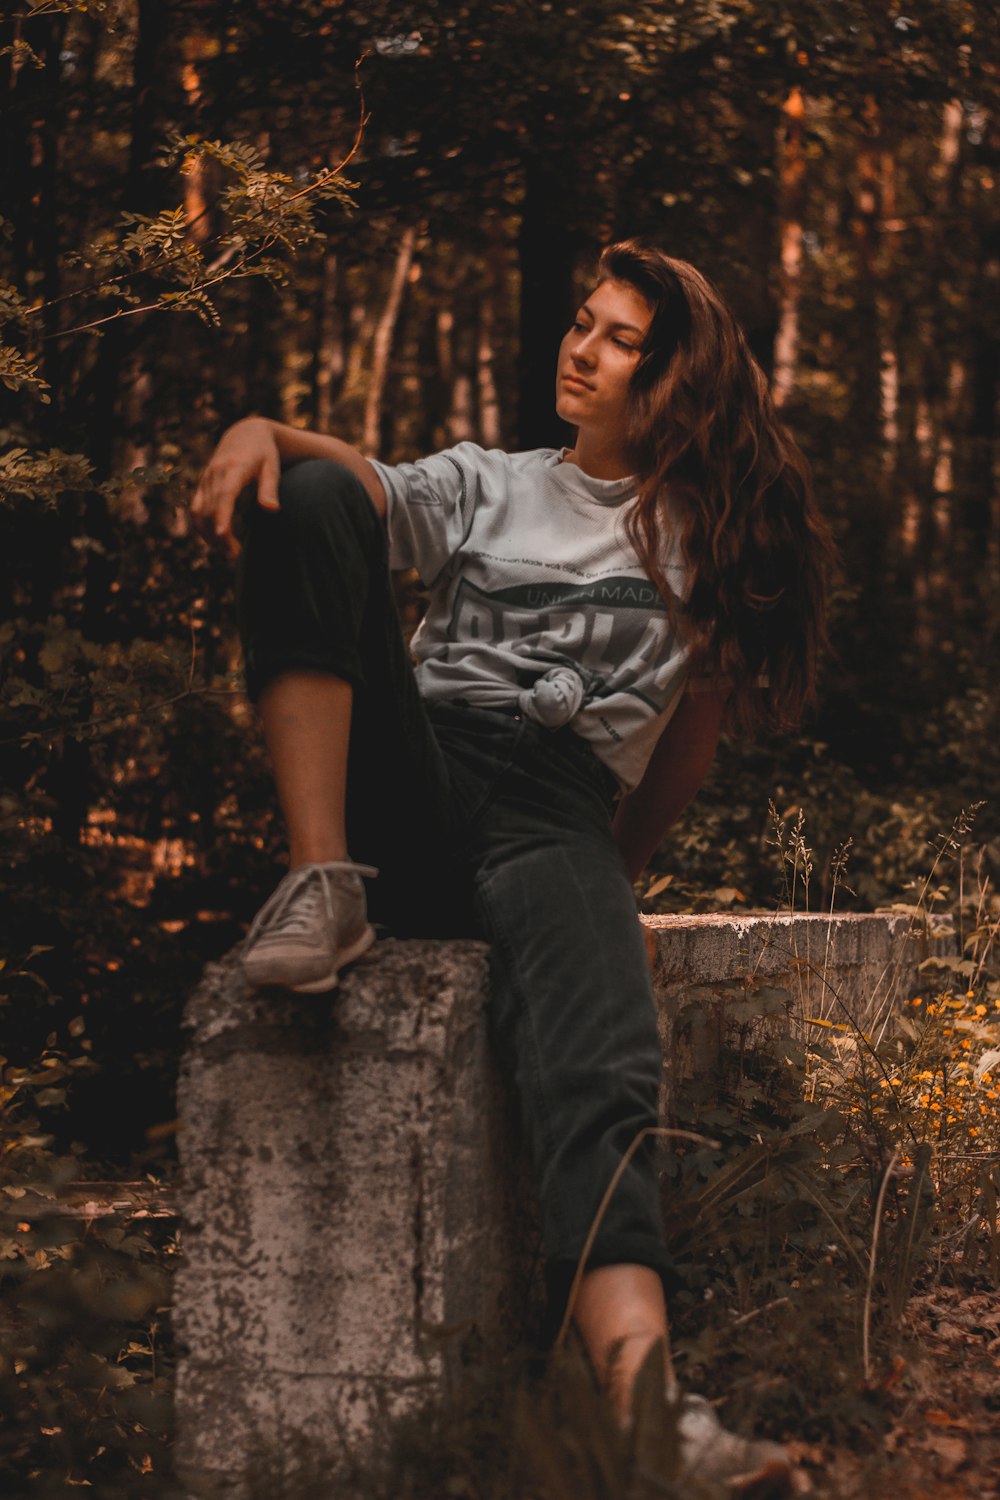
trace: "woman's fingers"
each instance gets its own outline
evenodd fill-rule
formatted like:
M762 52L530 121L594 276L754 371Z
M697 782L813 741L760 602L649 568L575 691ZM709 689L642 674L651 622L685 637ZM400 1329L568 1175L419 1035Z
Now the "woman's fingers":
M239 554L239 541L234 532L234 518L239 497L244 489L255 484L258 502L266 509L279 509L280 456L277 444L265 427L251 419L235 426L224 435L201 476L190 502L190 510L197 529L204 535L225 545L231 556Z
M262 463L258 480L257 500L264 509L275 510L280 508L278 489L281 469L278 450L276 444L272 452L268 453Z
M189 509L191 514L195 519L196 524L200 524L201 520L205 513L207 501L206 484L206 471L203 471L189 503Z
M246 473L246 465L212 459L203 472L191 499L189 508L197 529L207 538L214 538L231 546L234 509L240 492L253 476L253 471Z
M214 531L217 537L228 542L232 535L232 519L236 501L244 481L238 476L227 470L217 483L213 505Z

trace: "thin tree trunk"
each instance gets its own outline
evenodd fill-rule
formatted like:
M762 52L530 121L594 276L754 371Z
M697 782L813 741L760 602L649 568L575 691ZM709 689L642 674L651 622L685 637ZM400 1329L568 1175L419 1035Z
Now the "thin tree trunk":
M301 305L299 290L289 284L276 290L279 305L278 336L279 346L274 351L280 372L278 393L281 419L287 425L296 426L299 422L303 392L303 368L309 357L299 342L298 334L304 311Z
M323 254L319 272L316 329L311 377L311 407L314 426L318 431L331 431L334 397L344 376L345 360L342 322L337 296L338 270L336 253L328 249Z
M157 85L163 77L167 13L166 0L139 0L137 40L133 59L133 78L128 157L119 203L119 208L148 213L156 208L161 176L151 171L149 164L155 146L158 105ZM98 479L105 479L113 470L115 449L121 430L120 403L123 371L130 370L132 380L141 378L141 366L137 352L145 334L145 318L116 320L107 327L92 368L77 394L80 421L86 423L89 435L89 453ZM111 640L117 628L111 589L119 564L107 502L103 495L93 490L86 499L83 532L98 544L88 550L82 629L93 640Z
M474 434L473 379L464 360L452 386L451 410L448 421L449 445L473 439Z
M184 205L188 238L199 245L205 245L209 235L208 208L203 159L190 152L183 165ZM186 106L189 111L194 111L201 99L201 83L195 59L189 57L185 62L181 74Z
M866 101L863 114L864 132L857 156L857 173L852 222L857 272L857 312L859 316L859 356L855 372L853 413L867 445L881 437L877 288L879 265L882 172L881 167L881 125L878 104L871 98Z
M447 423L448 442L452 444L472 439L475 434L475 394L476 388L478 329L473 312L474 304L469 285L472 278L467 275L456 289L458 301L458 312L450 343L454 356L450 370L449 409Z
M479 420L479 429L482 443L487 449L501 446L501 426L499 397L494 371L495 307L495 287L491 285L484 289L479 300L478 315L477 374Z
M918 644L933 650L942 621L941 612L952 613L951 564L942 568L942 551L952 530L952 482L950 425L956 420L949 411L960 399L961 371L947 361L949 334L945 320L951 315L940 299L920 324L921 370L914 498L917 514L915 555L917 614L914 633ZM934 212L926 250L931 287L947 283L953 211L959 190L964 113L960 102L951 99L943 108L937 160L931 172Z
M61 54L67 27L66 16L58 16L50 20L44 55L44 85L48 106L38 131L38 205L36 231L36 259L42 269L42 292L46 305L43 315L45 342L43 346L43 371L55 397L48 410L49 440L58 441L58 428L62 420L63 405L62 350L60 340L54 337L59 325L59 308L53 305L60 294L58 197L57 182L60 143L63 129L63 114L61 79Z
M435 438L435 446L446 445L450 440L450 420L455 371L454 337L455 316L452 301L447 304L438 304L434 319L435 379L427 392L433 403L432 419L434 431L440 436L440 443ZM451 286L447 295L453 298L455 289Z
M394 334L408 278L410 274L417 234L416 226L410 225L402 232L388 297L376 328L372 344L372 363L363 420L362 447L366 453L375 454L379 451L382 419L382 405L387 379Z
M781 406L788 398L794 386L798 364L799 326L805 197L806 164L804 148L805 99L797 86L790 93L783 109L784 118L779 145L781 297L779 325L775 341L772 391L776 405Z
M355 438L360 431L367 389L366 355L369 345L366 333L369 323L369 297L373 289L368 278L355 271L345 289L346 301L342 305L347 337L345 371L340 404L344 413L345 425Z
M451 305L440 305L437 310L435 318L435 338L438 373L443 386L450 390L454 377L454 358L453 345L454 313Z
M121 459L122 469L126 472L147 466L151 458L150 404L154 395L154 383L149 370L136 353L126 369L122 385L121 413L123 433ZM147 486L136 482L123 491L119 503L121 513L134 523L143 524L149 519L146 503Z
M245 384L242 406L251 410L272 413L280 410L286 333L282 320L275 317L275 291L262 277L252 277L245 283L244 304L248 334L244 376Z
M565 188L560 176L558 162L529 156L525 164L524 190L518 246L520 277L520 348L518 366L518 445L524 448L561 445L568 432L554 412L554 374L558 348L573 313L573 278L575 242L567 230L560 204Z
M999 613L997 595L1000 590L1000 524L996 480L997 407L1000 396L1000 339L988 320L975 315L971 330L971 347L968 360L968 426L957 455L956 496L961 508L961 526L967 557L967 577L979 577L978 595L987 605L995 622ZM979 260L979 271L970 289L973 312L994 303L1000 279L1000 232L994 231Z
M18 53L12 50L7 56L7 93L3 151L0 155L0 183L5 214L10 224L14 271L19 285L24 287L30 262L32 183L32 153L29 143L32 126L32 102L39 89L38 71L32 66L26 69ZM15 41L24 40L22 17L13 20L13 37Z
M881 448L883 435L881 362L883 345L879 317L882 156L881 121L878 103L870 96L863 106L861 139L858 146L851 229L855 261L855 283L850 404L848 411L849 454L860 502L854 518L854 533L857 543L856 566L869 598L882 599L896 531L888 489L881 482Z
M118 417L118 462L126 472L147 465L150 459L149 404L153 395L153 381L145 363L142 340L131 337L131 330L122 329L123 339L119 352L121 376L116 412ZM140 17L140 40L137 47L132 138L130 145L128 176L130 187L139 187L147 160L155 146L154 113L151 104L151 69L157 65L157 57L150 49L161 34L156 29L165 19L156 7L147 5ZM200 175L196 191L192 192L191 174L185 172L185 206L189 237L202 244L208 231ZM132 522L143 524L148 518L145 485L133 484L121 494L121 510ZM194 110L202 96L197 71L186 61L181 73L187 108ZM142 34L143 19L152 27L152 33Z
M31 292L30 274L41 268L41 291L45 302L59 295L58 226L55 213L58 154L62 108L59 56L66 27L66 16L40 16L25 25L25 38L43 62L40 69L31 64L18 69L12 57L8 106L9 137L5 139L5 216L11 226L15 270L22 292ZM9 598L17 586L27 584L29 617L42 621L50 612L52 597L60 583L70 527L69 512L65 509L58 512L38 513L24 524L34 533L34 545L27 547L28 569L12 555L3 592ZM66 398L58 340L47 338L58 328L59 308L46 306L41 318L13 339L32 361L37 361L51 388L51 403L41 409L39 426L42 442L66 448Z
M166 36L167 0L139 0L137 38L133 61L133 81L128 160L119 201L121 210L152 213L157 205L160 176L148 168L155 145L158 108L156 85L166 74L163 52ZM131 350L143 338L145 318L133 318L114 321L106 327L94 365L80 393L88 408L81 415L90 432L90 453L98 478L105 478L111 472L117 424L117 410L121 373ZM105 604L95 599L96 618L105 610Z
M880 363L880 387L882 422L882 455L883 467L891 493L897 466L899 438L898 427L899 393L900 380L898 347L891 300L882 287L879 292L878 303L879 316L878 323L881 348ZM896 165L893 153L889 148L882 152L882 196L883 230L888 222L895 222L896 208Z

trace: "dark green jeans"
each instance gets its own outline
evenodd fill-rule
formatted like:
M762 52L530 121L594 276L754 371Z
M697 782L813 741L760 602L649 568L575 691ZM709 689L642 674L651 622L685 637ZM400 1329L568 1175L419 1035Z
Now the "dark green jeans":
M361 483L338 464L308 460L285 471L277 514L251 506L240 569L239 610L250 696L278 673L299 667L327 671L353 683L354 696L348 781L348 836L352 857L380 868L371 888L370 913L396 936L480 935L491 946L491 1026L499 1056L515 1086L536 1176L550 1289L555 1306L564 1297L599 1203L636 1132L656 1123L661 1057L648 967L630 882L610 832L615 779L570 726L551 731L518 714L421 699L395 611L383 528ZM629 1262L667 1270L653 1150L642 1148L621 1176L587 1263L592 1266Z

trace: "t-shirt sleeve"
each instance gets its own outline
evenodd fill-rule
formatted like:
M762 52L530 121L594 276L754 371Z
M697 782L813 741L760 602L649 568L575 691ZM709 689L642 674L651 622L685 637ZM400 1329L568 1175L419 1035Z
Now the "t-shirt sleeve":
M468 533L477 490L474 444L465 444L414 462L392 466L372 461L386 492L390 563L393 569L414 568L428 587L433 585Z

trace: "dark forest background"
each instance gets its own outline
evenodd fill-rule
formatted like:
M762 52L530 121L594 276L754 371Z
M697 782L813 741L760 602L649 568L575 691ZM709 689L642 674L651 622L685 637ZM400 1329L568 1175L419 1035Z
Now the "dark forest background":
M955 912L963 950L926 980L953 986L940 1003L913 998L871 1065L864 1024L831 1023L809 1053L823 1088L783 1141L740 1104L710 1121L727 1144L704 1187L695 1155L670 1190L682 1244L687 1202L698 1274L671 1310L687 1367L719 1355L706 1392L754 1391L761 1346L770 1352L771 1430L879 1448L883 1407L906 1361L873 1393L856 1334L871 1305L877 1229L896 1154L920 1140L918 1171L874 1297L891 1338L907 1324L916 1213L933 1144L938 1198L918 1237L960 1300L985 1265L990 1308L1000 1276L995 1062L1000 981L986 963L1000 929L997 650L1000 603L997 406L1000 371L1000 33L992 0L476 0L415 4L386 0L24 0L0 10L0 1156L0 1471L11 1494L172 1497L170 1271L179 1247L170 1202L182 1005L204 964L235 943L281 868L282 836L254 719L242 695L232 616L232 565L190 533L185 504L223 428L250 411L334 432L391 461L467 439L513 447L564 441L551 409L555 348L604 242L642 232L707 271L732 301L808 458L843 552L819 707L796 735L723 745L710 778L636 889L647 911L796 906ZM935 1354L940 1305L924 1330L934 1403L978 1412L983 1475L996 1473L993 1366L974 1401L974 1352ZM702 1192L721 1200L756 1151L789 1154L756 1200L706 1224ZM445 1423L436 1463L456 1495L510 1493L494 1456L510 1447L503 1407L481 1485L455 1481L459 1436ZM839 1495L906 1493L893 1478L860 1489L852 1468ZM392 1475L371 1496L429 1493ZM928 1450L905 1441L923 1494ZM414 622L420 594L404 579L400 608Z
M998 395L1000 371L999 34L986 0L832 1L704 0L335 4L327 0L237 6L226 0L41 0L8 17L0 33L0 90L4 99L0 506L0 831L5 1101L23 1150L74 1153L79 1174L169 1167L181 1004L203 963L233 943L275 877L282 841L253 719L240 693L229 563L192 536L183 505L222 428L250 411L334 432L391 461L471 438L489 447L561 442L551 394L555 346L606 240L642 232L707 271L736 306L786 417L809 456L844 555L820 707L797 737L725 745L706 789L664 847L644 885L656 910L777 904L782 887L769 802L790 828L802 808L813 870L798 902L829 903L835 852L853 840L835 898L845 908L909 901L960 814L980 801L969 848L997 851ZM972 851L961 871L971 889L986 867Z

